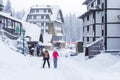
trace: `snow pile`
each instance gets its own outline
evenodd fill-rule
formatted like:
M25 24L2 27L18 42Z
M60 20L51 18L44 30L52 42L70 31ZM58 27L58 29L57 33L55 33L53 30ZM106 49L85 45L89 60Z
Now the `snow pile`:
M120 57L117 57L112 55L108 53L102 53L104 54L100 54L95 57L84 62L82 62L82 65L86 66L90 66L87 68L91 69L100 70L104 70L102 71L107 70L111 70L109 68L116 64L118 64L120 60ZM119 68L118 67L118 69L119 69Z

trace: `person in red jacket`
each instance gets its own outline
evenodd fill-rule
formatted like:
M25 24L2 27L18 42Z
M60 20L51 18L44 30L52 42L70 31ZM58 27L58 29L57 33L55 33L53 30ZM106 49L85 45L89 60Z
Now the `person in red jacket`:
M59 54L58 53L56 50L54 50L53 55L51 56L53 56L54 68L57 68L57 62Z

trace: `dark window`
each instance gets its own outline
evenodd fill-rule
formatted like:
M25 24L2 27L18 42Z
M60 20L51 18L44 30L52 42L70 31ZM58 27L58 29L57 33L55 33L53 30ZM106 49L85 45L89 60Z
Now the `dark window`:
M44 23L41 23L41 26L44 26Z
M104 36L104 30L102 30L102 36Z
M50 16L46 15L46 19L49 19L49 17Z
M87 26L87 31L89 31L89 26Z
M45 29L46 32L48 32L48 29Z
M92 8L94 5L94 3L92 3L91 6Z
M102 9L104 9L104 3L102 3Z
M93 37L93 41L95 41L95 37Z
M84 31L84 26L83 28L83 33Z
M50 23L46 23L46 26L50 25L48 24Z
M83 40L84 42L84 38L83 36Z
M44 12L46 12L46 9L44 9Z
M89 19L89 14L87 17L87 22Z
M87 37L87 41L89 41L89 37Z
M97 4L99 5L100 4L100 0L97 0Z
M51 11L52 10L48 9L48 12L51 13Z

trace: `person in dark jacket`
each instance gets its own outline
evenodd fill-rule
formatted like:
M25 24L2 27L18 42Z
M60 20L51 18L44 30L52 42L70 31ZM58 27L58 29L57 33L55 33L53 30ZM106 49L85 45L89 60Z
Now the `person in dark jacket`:
M57 64L58 56L59 56L57 51L56 50L54 51L52 56L53 56L54 68L57 68Z
M45 66L46 60L48 64L49 69L50 68L50 64L49 60L50 58L48 50L46 49L43 54L43 61L44 59L43 65L43 69Z

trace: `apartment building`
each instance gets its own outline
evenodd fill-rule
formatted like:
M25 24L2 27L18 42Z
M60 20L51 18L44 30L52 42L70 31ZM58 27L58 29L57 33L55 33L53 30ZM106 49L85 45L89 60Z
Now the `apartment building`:
M36 24L40 27L41 32L43 35L48 34L52 34L52 37L51 42L52 42L54 46L61 47L62 47L62 46L64 42L63 35L64 37L63 28L63 24L64 22L62 12L60 8L58 7L60 6L54 5L35 5L37 6L32 6L25 15L23 19L23 20L31 23Z
M98 39L102 37L104 38L104 44L105 50L109 51L110 50L116 51L120 50L120 30L119 32L120 28L120 1L118 0L85 0L82 4L87 6L87 11L79 17L79 18L83 20L83 38L84 46L85 48L87 44L90 44L94 42Z

